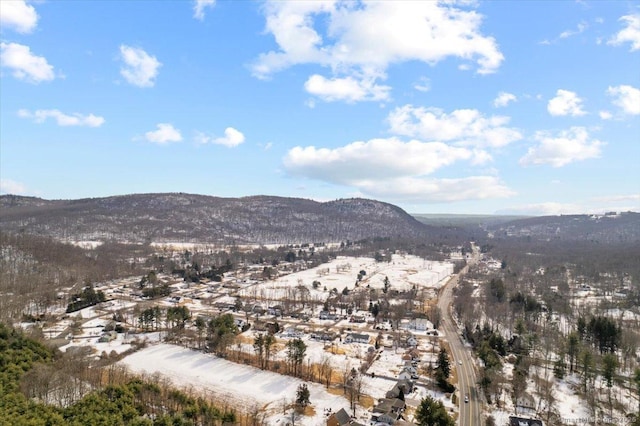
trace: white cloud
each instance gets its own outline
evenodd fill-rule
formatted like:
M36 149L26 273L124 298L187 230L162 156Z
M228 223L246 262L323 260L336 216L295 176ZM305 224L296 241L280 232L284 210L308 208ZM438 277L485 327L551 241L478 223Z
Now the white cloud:
M613 102L616 106L620 107L625 114L634 115L640 115L640 89L638 89L629 85L619 85L621 86L609 87L607 91L608 95L614 98Z
M142 49L121 44L120 49L121 59L125 65L121 68L120 72L127 82L138 87L153 87L161 65L162 65L155 57L150 55Z
M561 39L568 38L572 36L580 34L584 32L588 27L588 25L584 22L580 22L575 30L566 30L561 33L558 37Z
M426 202L446 202L467 199L480 199L510 196L514 193L495 177L487 176L475 176L456 179L442 179L427 177L437 170L461 160L473 161L477 158L481 160L484 154L460 147L453 147L441 142L422 142L415 140L404 142L396 138L374 139L365 142L356 142L334 149L298 146L290 150L283 160L284 169L291 175L309 178L341 185L352 186L362 193L370 196L396 200Z
M599 112L599 117L603 120L608 120L612 119L613 116L611 112L604 110L603 110Z
M205 8L214 8L216 0L195 0L193 8L194 12L193 18L200 20L204 20L205 16Z
M497 178L492 176L472 176L458 179L438 179L406 177L383 180L371 180L362 182L357 186L362 192L371 196L408 202L417 202L432 203L501 198L509 197L516 194Z
M241 144L245 141L245 136L239 131L231 127L227 127L225 130L225 136L223 137L214 139L213 143L223 145L229 147L235 147Z
M331 68L332 75L328 78L315 76L315 83L339 82L361 90L363 86L377 88L376 80L385 78L388 65L410 61L419 61L433 65L449 57L477 63L477 73L484 74L495 72L504 59L494 39L481 34L482 14L457 8L451 3L404 1L382 2L378 1L346 2L331 0L307 2L286 2L273 0L267 2L264 8L266 19L266 31L274 36L278 49L260 55L252 66L254 75L260 78L267 78L274 73L298 64L315 64ZM332 99L353 100L353 96L339 96L327 88ZM361 96L364 101L381 94L376 90L377 95ZM327 28L323 33L316 28ZM352 80L359 80L358 85Z
M224 132L225 136L216 138L205 134L201 132L197 132L195 140L199 144L206 144L210 143L215 144L226 146L230 148L235 147L241 144L246 140L244 134L232 127L227 127Z
M421 77L417 83L413 85L414 89L415 89L421 92L427 92L431 90L431 84L430 80L426 77Z
M158 123L157 126L157 130L151 131L145 133L145 137L147 141L159 144L166 144L174 142L178 142L182 141L182 136L179 130L175 128L172 124L166 123Z
M628 42L631 44L630 51L640 50L640 14L632 14L630 15L622 16L619 20L625 23L626 27L621 30L606 42L611 45L619 45Z
M48 118L54 118L59 126L76 126L99 127L106 121L103 117L92 114L85 115L78 113L66 114L56 109L44 110L37 110L33 112L23 109L18 111L18 117L32 119L38 123L43 123Z
M44 57L32 54L28 46L15 43L6 43L2 42L0 45L0 61L2 66L13 70L12 74L15 78L36 84L45 81L52 81L55 77L53 68Z
M19 182L14 181L9 179L0 179L0 193L19 195L25 195L28 191L25 185Z
M403 142L396 138L375 139L365 142L356 142L334 149L298 146L291 149L284 158L285 169L292 174L343 184L348 184L352 185L372 177L378 178L398 177L406 175L421 175L430 174L441 167L449 165L459 160L466 160L472 158L473 153L465 148L455 147L439 142L422 142L415 140L408 142Z
M501 116L484 117L479 111L472 109L453 110L449 115L436 108L413 107L411 104L396 108L389 115L390 131L395 134L413 137L419 137L424 140L447 141L463 146L488 147L501 147L522 138L521 132L505 126L509 123L509 117Z
M30 33L37 27L38 16L34 7L28 4L23 0L13 0L9 1L3 1L0 10L0 26L12 28L20 33Z
M310 94L315 95L328 102L340 100L348 102L367 101L383 101L389 99L389 92L391 88L388 86L381 86L374 83L376 79L367 78L359 80L351 76L343 78L333 78L329 79L317 74L313 74L305 83L305 90Z
M582 108L582 99L578 97L576 93L567 90L559 89L556 93L557 96L548 101L547 109L550 114L554 116L567 116L565 115L578 116L585 115L586 113Z
M582 127L572 127L571 129L560 132L557 136L546 132L537 132L534 139L539 142L538 145L530 148L525 156L520 159L520 164L524 165L535 164L548 164L554 167L561 167L573 162L599 157L604 143L598 140L591 138L587 130Z
M500 92L493 102L494 107L498 108L499 107L506 107L509 103L517 101L517 97L514 94L506 92Z

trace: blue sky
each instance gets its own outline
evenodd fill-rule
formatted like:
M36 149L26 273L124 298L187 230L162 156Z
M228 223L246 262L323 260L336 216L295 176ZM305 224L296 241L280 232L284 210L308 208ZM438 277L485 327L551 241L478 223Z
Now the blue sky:
M372 1L41 1L1 0L0 133L0 192L64 199L154 192L182 192L232 197L262 194L327 200L362 196L393 203L412 213L503 213L548 214L640 210L640 5L630 1Z

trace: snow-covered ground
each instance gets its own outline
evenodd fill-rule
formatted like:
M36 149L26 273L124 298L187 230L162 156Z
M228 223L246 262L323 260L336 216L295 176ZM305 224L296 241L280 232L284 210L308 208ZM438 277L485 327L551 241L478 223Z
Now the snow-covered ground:
M284 424L283 406L290 404L295 400L297 388L304 381L294 378L232 362L215 356L168 344L158 344L129 355L119 362L135 372L150 374L158 373L170 379L176 386L193 389L221 400L230 405L250 411L257 405L266 410L268 417L267 424ZM307 382L309 388L311 405L314 410L314 415L299 418L296 423L302 425L326 425L325 410L331 409L335 412L342 408L348 409L349 403L344 397L329 393L322 385Z
M383 288L384 280L388 276L392 288L402 291L409 290L414 286L418 288L438 288L443 285L448 277L453 271L453 264L448 262L438 262L425 260L416 256L408 255L393 255L391 262L376 262L373 258L363 257L339 257L327 263L314 268L289 274L261 284L259 290L255 288L242 290L240 294L245 297L258 296L265 299L276 300L286 297L288 291L301 285L309 289L310 300L324 300L328 291L334 288L340 291L346 287L353 290L359 271L365 271L361 285L368 285L374 288ZM319 281L320 285L317 289L313 289L311 284L315 281Z

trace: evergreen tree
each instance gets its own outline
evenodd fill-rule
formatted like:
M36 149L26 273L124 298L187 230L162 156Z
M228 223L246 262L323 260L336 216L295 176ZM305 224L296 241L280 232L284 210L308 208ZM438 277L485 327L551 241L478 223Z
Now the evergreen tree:
M419 426L454 426L455 424L454 420L450 417L441 401L434 400L431 396L426 396L421 402L416 411L415 418Z
M558 379L562 380L566 373L565 353L560 353L559 357L554 364L554 376Z
M615 372L618 367L618 362L616 356L612 354L605 354L602 359L602 375L605 380L607 384L607 387L611 388L613 384L613 379Z
M307 345L299 338L290 340L287 344L287 356L291 366L291 370L296 378L301 372L300 370L305 357Z
M439 371L442 376L446 379L450 376L450 363L449 359L448 354L444 348L441 348L438 357L436 364L436 370Z
M570 332L567 338L568 347L567 348L567 353L569 357L570 368L570 372L573 372L576 364L577 357L579 353L579 345L580 339L578 333L574 332Z
M304 409L306 406L310 404L310 392L307 385L303 383L298 386L296 396L296 404Z
M264 369L265 365L264 360L264 335L262 334L258 334L254 339L253 347L255 351L258 358L258 362L260 369Z

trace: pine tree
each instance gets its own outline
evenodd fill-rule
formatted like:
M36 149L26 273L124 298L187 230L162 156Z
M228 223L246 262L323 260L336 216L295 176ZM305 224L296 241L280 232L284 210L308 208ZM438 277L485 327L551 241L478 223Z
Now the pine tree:
M296 396L296 404L304 409L306 406L310 404L310 392L306 384L304 383L303 383L298 386Z
M421 402L416 411L415 417L418 425L421 426L453 426L456 424L448 414L441 401L435 400L429 396L426 396Z

